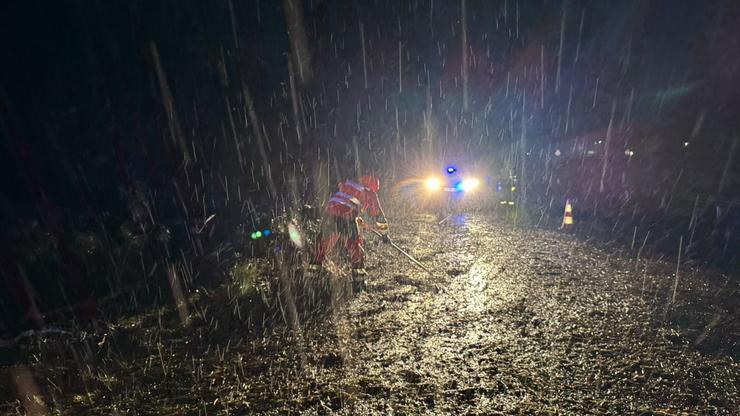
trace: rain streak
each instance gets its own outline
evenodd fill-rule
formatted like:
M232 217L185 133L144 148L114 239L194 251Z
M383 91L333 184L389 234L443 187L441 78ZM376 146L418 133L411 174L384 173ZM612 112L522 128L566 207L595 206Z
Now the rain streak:
M740 413L740 54L740 9L734 0L575 1L571 0L211 0L98 2L9 0L0 5L0 57L0 215L0 415L684 415L735 415Z

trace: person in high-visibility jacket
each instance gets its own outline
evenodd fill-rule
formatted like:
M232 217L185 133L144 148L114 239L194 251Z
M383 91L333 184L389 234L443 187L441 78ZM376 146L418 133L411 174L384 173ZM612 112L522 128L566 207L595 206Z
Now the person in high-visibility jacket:
M367 273L364 267L365 256L361 231L361 227L373 228L387 239L388 227L384 212L380 203L377 193L380 188L380 182L378 178L372 175L366 175L359 178L358 181L346 180L338 184L338 190L334 192L325 204L319 233L316 239L312 257L307 270L309 274L318 274L324 261L332 251L338 242L344 244L352 269L352 275L356 282L364 283L364 278ZM374 219L374 226L368 224L361 219L365 213Z

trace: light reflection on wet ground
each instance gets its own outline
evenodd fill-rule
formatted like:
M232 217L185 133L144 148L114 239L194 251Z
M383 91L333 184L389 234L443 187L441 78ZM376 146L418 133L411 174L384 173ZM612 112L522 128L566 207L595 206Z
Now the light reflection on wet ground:
M140 355L118 362L102 359L96 371L112 375L107 385L92 389L89 402L66 405L80 413L112 414L114 410L173 409L190 414L342 414L346 415L425 414L631 414L686 411L699 414L732 414L739 409L740 366L730 358L698 353L695 339L659 314L672 282L661 263L650 263L645 273L637 271L633 262L554 232L514 228L511 223L474 214L455 216L454 221L440 225L437 216L420 216L407 223L394 224L394 240L437 273L433 279L386 246L372 241L367 244L371 277L368 288L316 324L305 324L302 338L278 330L254 340L235 341L238 331L220 345L194 334L202 329L189 329L176 339L159 338L160 351L139 347ZM713 287L697 278L680 289L682 299L703 298ZM698 337L702 333L715 315L709 314L705 323L696 317ZM688 301L680 312L701 316ZM161 361L169 370L164 376L156 364ZM647 277L646 290L642 290L643 275ZM132 346L144 340L133 337Z
M421 283L427 278L402 263L382 264L380 273L396 276L392 286L381 276L367 292L350 304L341 320L348 320L357 330L347 346L363 357L343 369L349 380L357 376L377 394L363 395L340 412L347 414L381 414L388 406L402 412L440 414L503 412L508 413L550 412L624 414L650 409L685 409L698 404L701 396L723 405L736 406L730 389L702 380L695 387L677 395L686 368L701 368L719 378L737 378L738 366L730 362L730 373L722 373L727 361L717 361L678 349L653 322L649 309L635 298L634 283L623 262L555 233L515 230L475 215L454 216L448 225L436 229L427 225L433 220L421 218L414 228L419 233L427 232L424 245L413 244L414 252L444 274L440 294L425 290ZM387 305L383 311L367 316L368 306L380 302Z

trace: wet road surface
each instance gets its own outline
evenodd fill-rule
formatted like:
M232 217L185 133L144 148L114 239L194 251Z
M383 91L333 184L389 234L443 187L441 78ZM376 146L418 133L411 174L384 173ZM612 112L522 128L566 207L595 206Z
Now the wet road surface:
M701 413L737 414L739 404L740 368L731 358L698 353L690 329L673 328L665 303L674 282L662 264L637 265L631 260L593 248L569 236L554 232L516 228L504 222L476 215L454 216L441 227L434 216L422 216L393 230L399 244L409 248L422 263L433 266L438 275L432 279L383 245L369 244L368 250L374 266L368 288L317 329L306 330L305 349L292 351L304 361L284 369L285 383L275 382L268 407L256 406L269 413L302 412L309 414L612 414L672 414L680 410ZM697 296L705 285L695 275L693 283L680 286L676 297Z
M342 302L324 318L303 324L299 334L279 330L254 338L215 315L218 305L195 302L192 309L208 325L179 326L175 311L139 319L137 328L120 325L117 336L78 345L67 357L86 364L77 369L45 356L36 364L36 377L62 414L340 414L344 415L643 414L738 414L740 407L740 366L731 356L739 335L724 327L737 320L737 290L726 279L723 287L701 271L685 271L673 307L666 303L672 294L674 265L645 261L599 249L561 232L516 227L502 219L472 214L455 216L440 225L437 217L424 214L391 229L396 242L437 273L430 277L384 244L368 239L370 279L366 290ZM226 332L226 337L216 338L217 329Z

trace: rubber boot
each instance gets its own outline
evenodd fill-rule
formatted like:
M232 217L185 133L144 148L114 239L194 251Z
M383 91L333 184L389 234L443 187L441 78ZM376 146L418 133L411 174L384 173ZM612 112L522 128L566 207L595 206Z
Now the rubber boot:
M362 267L352 267L352 279L353 291L358 292L363 291L366 287L366 283L367 271Z

